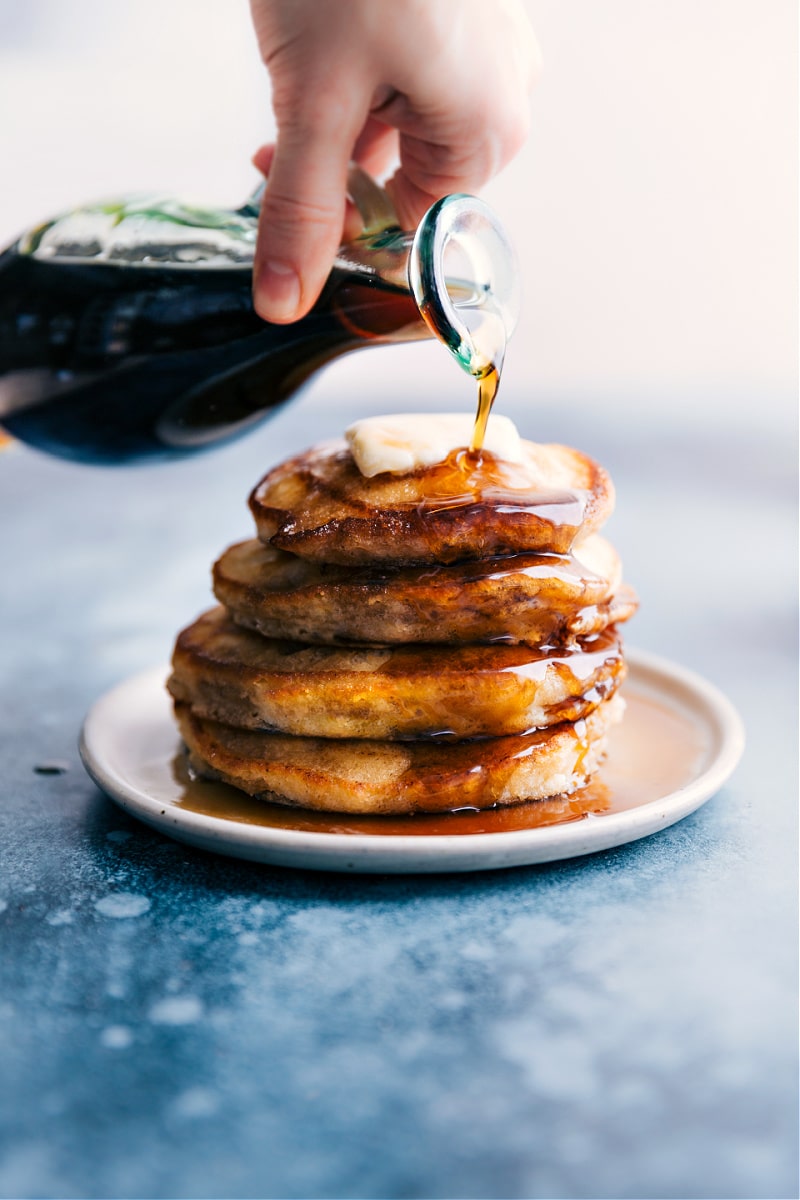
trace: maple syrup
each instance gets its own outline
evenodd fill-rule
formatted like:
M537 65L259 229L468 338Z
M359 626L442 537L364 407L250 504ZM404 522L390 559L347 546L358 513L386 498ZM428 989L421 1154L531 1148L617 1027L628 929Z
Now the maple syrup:
M500 379L500 368L493 362L489 369L478 378L478 404L470 448L473 453L481 453L485 437L487 423L498 391Z
M0 423L16 438L51 453L85 462L110 463L182 457L246 432L292 397L319 367L354 348L431 336L410 293L383 281L334 269L317 304L308 315L292 325L274 325L260 319L252 305L250 271L177 267L123 269L115 265L50 262L17 252L13 247L0 256Z
M532 487L526 465L508 462L487 451L462 448L453 450L442 463L424 468L425 496L413 504L422 515L468 506L472 506L500 511L506 516L516 514L535 514L554 526L577 529L583 521L586 504L586 493L579 489Z

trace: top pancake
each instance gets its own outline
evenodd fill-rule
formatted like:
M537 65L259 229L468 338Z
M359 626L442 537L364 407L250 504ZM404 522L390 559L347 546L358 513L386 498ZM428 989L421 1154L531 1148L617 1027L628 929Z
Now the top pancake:
M523 463L509 463L489 453L453 452L445 462L400 475L383 474L368 478L361 475L344 440L319 445L273 468L252 491L250 505L261 541L307 559L334 564L441 563L537 551L565 554L573 544L600 528L614 507L613 485L607 473L588 457L569 447L523 442Z

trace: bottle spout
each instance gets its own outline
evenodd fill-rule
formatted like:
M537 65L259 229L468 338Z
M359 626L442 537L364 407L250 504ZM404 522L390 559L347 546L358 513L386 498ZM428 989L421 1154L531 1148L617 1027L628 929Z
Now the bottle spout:
M479 378L501 367L507 342L517 325L521 301L520 274L512 243L493 210L479 198L455 193L436 202L427 212L416 231L409 260L409 283L422 316L435 335L445 344L464 370Z

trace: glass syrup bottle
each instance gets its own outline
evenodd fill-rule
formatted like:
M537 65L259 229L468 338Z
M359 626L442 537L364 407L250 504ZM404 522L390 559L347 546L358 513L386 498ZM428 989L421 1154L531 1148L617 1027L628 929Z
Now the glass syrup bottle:
M363 219L363 235L341 247L320 298L308 315L291 325L274 325L259 318L252 305L252 272L260 195L236 210L204 210L161 197L132 199L83 207L33 228L0 255L0 423L14 438L61 457L102 464L176 458L214 446L246 432L291 398L315 372L342 354L361 347L438 337L465 370L478 379L487 416L519 305L518 277L510 244L493 212L476 197L450 196L434 204L413 234L400 229L387 194L359 168L351 167L348 190Z

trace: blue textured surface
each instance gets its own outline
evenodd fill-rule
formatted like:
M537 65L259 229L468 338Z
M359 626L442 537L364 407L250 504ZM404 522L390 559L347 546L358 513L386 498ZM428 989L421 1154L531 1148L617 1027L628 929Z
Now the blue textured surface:
M606 463L618 485L618 510L609 529L643 602L628 641L697 669L728 692L748 726L748 752L731 783L693 817L646 841L570 863L469 876L352 878L258 867L191 851L128 819L98 792L80 767L75 744L84 711L101 692L130 673L167 658L175 631L209 603L209 564L225 545L251 531L244 501L250 486L275 459L339 428L353 413L326 407L312 395L244 443L184 465L123 471L80 469L16 449L0 458L3 563L0 896L0 1195L86 1197L796 1197L796 851L794 459L790 427L759 435L630 423L624 434L544 405L532 421L505 403L528 436L574 442ZM38 774L35 766L61 761L65 774Z

